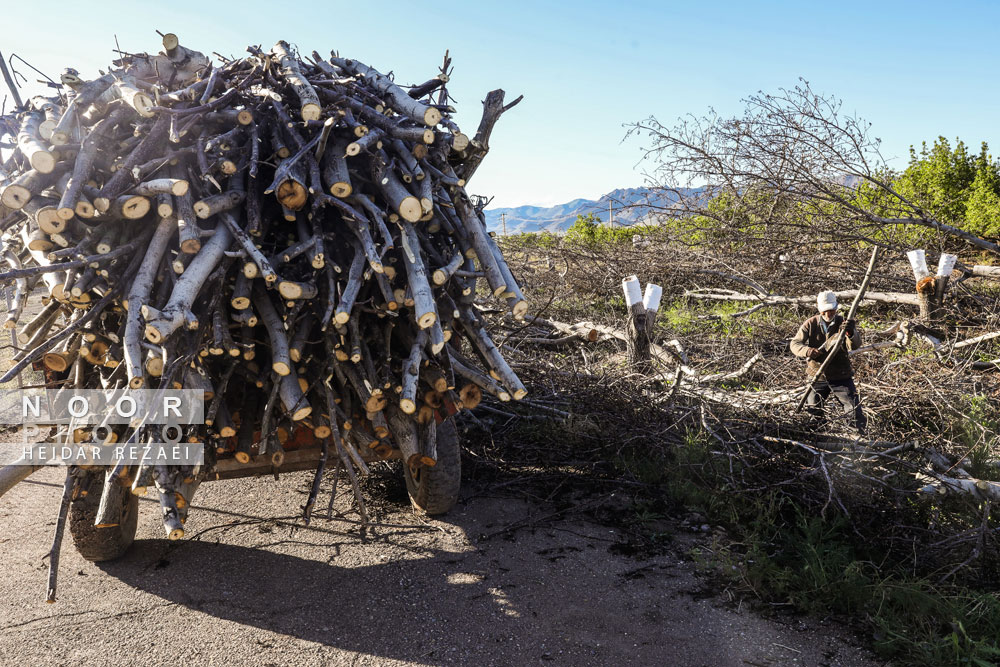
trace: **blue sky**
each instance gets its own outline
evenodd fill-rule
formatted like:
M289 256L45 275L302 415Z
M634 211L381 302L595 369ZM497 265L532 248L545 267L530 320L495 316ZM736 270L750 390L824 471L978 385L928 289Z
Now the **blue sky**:
M838 95L846 108L869 120L895 166L905 166L909 146L939 136L960 137L977 149L981 140L1000 147L1000 87L996 35L1000 19L1000 2L711 2L541 2L419 3L398 1L299 3L280 9L274 2L102 2L99 10L89 3L48 0L43 13L60 19L55 29L26 3L14 3L4 10L5 27L0 33L0 49L7 57L13 51L55 78L66 65L89 77L113 58L114 34L125 51L158 51L156 29L178 33L183 44L202 51L238 55L251 43L267 47L285 38L307 53L315 49L325 55L333 48L384 71L393 70L399 83L419 83L435 74L445 48L450 49L455 69L449 89L457 101L457 122L470 135L476 130L484 94L495 87L526 98L500 121L493 135L491 153L469 186L472 191L495 196L494 206L549 205L580 197L594 198L614 188L641 184L639 143L623 143L623 125L653 115L663 122L713 107L722 114L738 113L741 98L758 91L794 86L802 76L817 90Z

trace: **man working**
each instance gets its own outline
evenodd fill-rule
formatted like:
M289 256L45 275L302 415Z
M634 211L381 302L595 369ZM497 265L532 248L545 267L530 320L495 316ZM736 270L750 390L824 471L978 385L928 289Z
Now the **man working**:
M816 380L807 398L807 411L816 418L823 420L823 403L832 393L843 408L843 416L850 427L860 435L865 435L866 418L861 408L848 352L861 346L861 335L853 319L845 321L837 312L838 304L834 291L823 291L817 297L817 307L819 314L808 319L800 327L790 344L790 348L794 355L807 360L806 374L810 380L814 377L836 343L837 337L846 332L846 341L827 365L822 376Z

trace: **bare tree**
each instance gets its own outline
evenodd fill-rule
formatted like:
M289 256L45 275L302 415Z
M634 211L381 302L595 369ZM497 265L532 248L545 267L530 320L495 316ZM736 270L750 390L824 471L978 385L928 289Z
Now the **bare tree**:
M798 86L771 94L759 92L746 99L742 115L724 119L711 111L706 116L686 116L669 128L654 117L629 125L629 134L649 138L644 150L650 184L657 202L652 205L668 215L709 222L708 226L744 243L756 241L794 245L855 240L897 248L906 228L923 227L942 245L957 243L1000 254L999 245L956 227L939 222L893 186L893 173L880 151L880 140L872 136L870 123L844 111L841 100L815 92L804 79Z

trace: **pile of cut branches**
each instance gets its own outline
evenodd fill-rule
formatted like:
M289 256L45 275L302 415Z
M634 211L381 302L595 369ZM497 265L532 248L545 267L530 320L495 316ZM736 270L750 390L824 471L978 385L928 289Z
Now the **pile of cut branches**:
M479 402L483 391L505 400L520 400L527 391L488 334L473 302L479 278L514 316L523 317L528 304L485 225L480 202L464 189L486 154L492 127L506 109L503 90L490 92L476 136L471 139L454 123L447 90L451 59L427 82L406 88L362 62L336 56L302 58L283 40L267 51L251 46L247 57L216 63L166 34L162 53L126 55L105 75L90 81L66 69L58 95L36 98L0 119L0 131L17 144L0 167L3 283L15 285L4 327L15 330L21 348L2 381L8 381L33 363L45 364L51 386L69 389L195 389L207 399L206 424L187 426L186 440L207 443L210 457L203 468L146 465L110 470L104 492L126 484L137 494L154 484L160 495L166 533L178 539L198 480L211 473L216 458L278 470L304 431L326 449L328 442L349 472L371 458L401 458L412 471L436 465L434 425ZM142 442L160 437L151 427L124 425L71 430L75 441ZM25 317L29 295L40 293L44 305L34 318Z

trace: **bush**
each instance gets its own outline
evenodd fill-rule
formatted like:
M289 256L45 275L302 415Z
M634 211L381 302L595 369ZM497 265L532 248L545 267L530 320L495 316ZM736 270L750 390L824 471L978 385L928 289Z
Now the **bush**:
M576 221L566 232L566 238L568 242L592 246L597 246L609 244L631 244L634 236L654 233L659 228L649 225L634 225L622 227L611 227L604 224L599 217L591 213L586 215L579 215Z
M508 247L523 251L530 250L546 250L558 247L560 242L560 236L547 231L541 231L539 232L525 232L516 234L512 234L505 237L498 237L498 242L506 249Z

